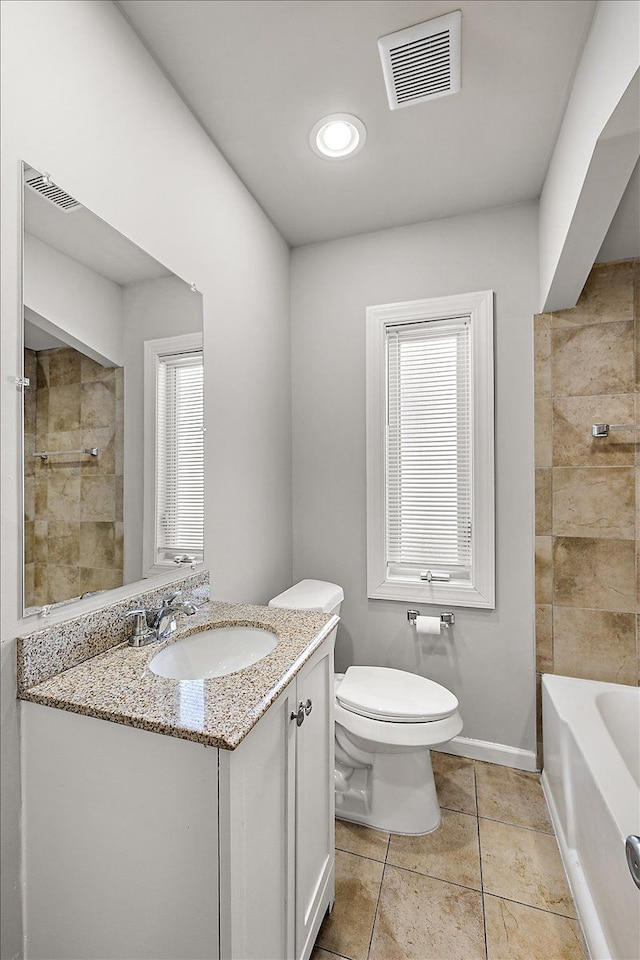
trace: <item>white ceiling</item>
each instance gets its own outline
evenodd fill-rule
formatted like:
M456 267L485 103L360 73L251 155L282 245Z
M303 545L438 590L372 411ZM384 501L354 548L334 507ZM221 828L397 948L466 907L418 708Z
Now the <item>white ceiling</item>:
M24 192L24 228L27 232L117 284L124 285L129 283L173 275L166 268L128 239L84 206L67 213L25 185ZM65 184L57 184L64 190Z
M293 246L538 198L572 82L594 12L594 0L298 0L117 0L119 6L210 136L279 229ZM455 10L462 10L462 90L457 94L393 111L389 111L377 47L378 37ZM353 158L339 162L322 160L311 151L307 136L316 119L333 112L353 112L366 123L368 135L364 149Z

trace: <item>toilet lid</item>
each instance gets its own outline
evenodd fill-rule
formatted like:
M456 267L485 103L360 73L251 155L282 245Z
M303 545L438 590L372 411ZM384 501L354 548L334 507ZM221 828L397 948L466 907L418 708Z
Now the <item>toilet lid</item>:
M438 720L452 715L458 708L458 700L448 689L429 679L404 671L388 668L364 666L351 666L347 670L335 696L342 707L354 713L371 718L399 722L421 722Z

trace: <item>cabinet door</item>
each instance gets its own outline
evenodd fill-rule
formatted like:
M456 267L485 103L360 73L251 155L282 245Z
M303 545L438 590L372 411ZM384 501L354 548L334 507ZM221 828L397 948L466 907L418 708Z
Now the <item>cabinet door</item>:
M322 646L300 672L297 679L297 701L310 706L301 726L297 728L296 739L296 957L303 960L309 957L321 923L328 906L334 903L334 740L333 717L333 657L334 633Z
M289 719L295 708L295 681L288 686L235 751L220 751L219 783L220 821L220 956L226 960L294 960L294 792L296 724Z

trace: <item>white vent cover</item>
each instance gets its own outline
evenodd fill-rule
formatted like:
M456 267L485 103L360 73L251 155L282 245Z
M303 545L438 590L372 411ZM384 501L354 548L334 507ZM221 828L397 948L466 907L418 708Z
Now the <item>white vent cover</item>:
M459 92L460 83L461 10L446 15L380 38L378 44L390 108L394 110L402 107Z
M47 176L30 170L25 176L25 185L42 196L57 207L67 212L81 208L82 205L77 200L57 186Z

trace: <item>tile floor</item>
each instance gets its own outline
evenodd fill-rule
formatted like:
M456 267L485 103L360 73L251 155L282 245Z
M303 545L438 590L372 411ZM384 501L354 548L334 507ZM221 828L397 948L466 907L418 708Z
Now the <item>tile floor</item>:
M585 960L586 956L572 898L566 881L538 775L434 752L432 759L442 811L442 825L435 833L422 837L399 836L336 820L336 901L333 913L324 920L311 960L514 960Z

